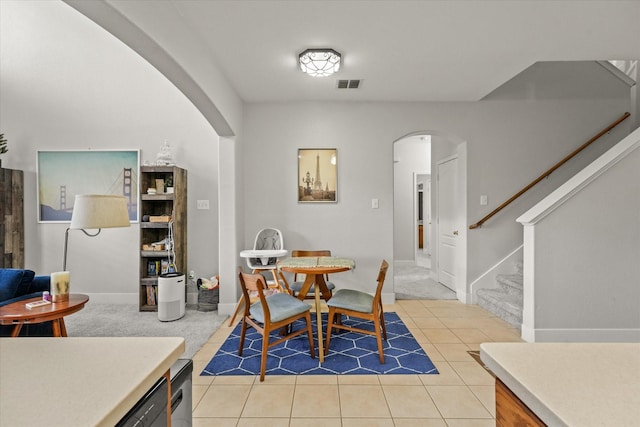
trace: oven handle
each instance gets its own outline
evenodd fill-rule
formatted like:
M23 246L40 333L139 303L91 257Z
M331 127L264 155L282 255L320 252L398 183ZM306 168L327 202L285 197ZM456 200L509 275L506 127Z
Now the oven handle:
M171 410L172 414L182 401L183 399L183 390L179 388L179 392L176 395L172 397Z

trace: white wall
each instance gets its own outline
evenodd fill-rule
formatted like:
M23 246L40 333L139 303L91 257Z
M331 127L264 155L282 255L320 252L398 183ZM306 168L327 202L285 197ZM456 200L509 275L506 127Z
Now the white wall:
M218 272L218 136L191 103L155 69L115 38L62 2L20 2L2 1L0 5L0 50L2 54L0 65L0 127L9 141L9 153L3 156L3 167L25 170L25 266L43 274L61 269L65 224L38 224L36 214L36 151L41 150L72 149L141 149L141 161L153 161L165 138L173 146L178 166L188 169L189 194L188 230L189 266L178 266L185 270L195 270L198 275L209 276ZM137 301L138 253L139 229L136 223L131 228L104 230L97 238L89 238L78 232L70 232L68 268L72 271L72 291L90 293L93 299ZM195 209L196 199L209 199L211 209L207 211Z
M600 159L517 220L525 225L524 269L525 279L525 301L523 336L530 341L640 341L640 312L637 305L640 299L640 184L640 129L605 155L617 160L625 151L629 154L602 172L611 162ZM587 183L579 178L584 175Z
M393 170L394 180L394 191L393 195L394 209L394 228L393 232L394 246L394 261L414 261L417 245L416 239L417 227L417 193L415 187L416 173L430 174L431 168L431 141L422 141L417 135L394 142L393 147L393 156L394 166Z
M342 283L371 290L380 259L393 260L393 141L410 133L428 130L436 138L432 143L434 160L456 151L455 143L437 143L437 141L467 141L468 171L468 219L479 219L577 146L581 144L623 112L629 101L624 100L594 100L527 102L508 101L465 103L339 103L249 104L245 110L245 205L245 248L251 247L256 231L271 225L284 231L286 248L328 248L337 254L354 257L358 263L356 270L340 278ZM468 230L468 269L467 284L522 243L522 228L514 219L580 168L587 160L577 160L566 166L569 170L552 175L529 197L511 207L499 217L478 230ZM296 203L297 179L297 148L336 147L339 154L339 202L335 204L300 204ZM624 127L606 137L582 158L593 157L619 139ZM488 194L489 206L479 206L480 194ZM371 209L371 200L374 196L380 200L379 209Z

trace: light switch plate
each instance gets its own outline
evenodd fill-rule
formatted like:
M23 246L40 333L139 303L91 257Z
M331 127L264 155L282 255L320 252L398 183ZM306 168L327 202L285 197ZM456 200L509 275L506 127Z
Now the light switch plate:
M480 205L484 205L483 206L488 204L488 200L487 195L481 195L480 198Z
M209 204L209 200L197 200L197 209L200 210L206 210L210 209Z
M372 200L371 198L371 208L374 209L378 209L379 207L379 200L377 198L373 198Z

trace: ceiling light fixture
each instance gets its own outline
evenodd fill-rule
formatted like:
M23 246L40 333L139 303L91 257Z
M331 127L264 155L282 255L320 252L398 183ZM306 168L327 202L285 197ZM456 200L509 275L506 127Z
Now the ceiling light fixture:
M335 50L326 48L328 49L307 49L299 55L299 62L302 71L314 77L322 77L331 75L339 70L341 61L341 54Z

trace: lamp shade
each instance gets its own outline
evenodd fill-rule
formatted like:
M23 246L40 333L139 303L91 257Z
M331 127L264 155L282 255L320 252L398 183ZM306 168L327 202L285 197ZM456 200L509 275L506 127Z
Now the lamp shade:
M92 195L76 195L71 220L70 229L94 229L124 227L129 227L130 223L127 205L127 198L123 196L107 195Z

